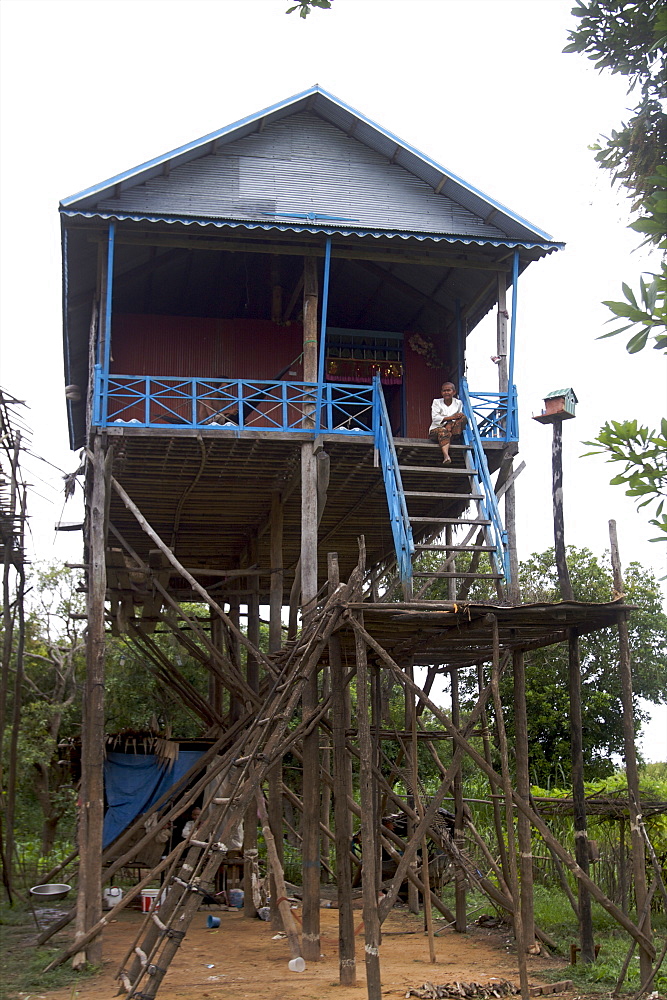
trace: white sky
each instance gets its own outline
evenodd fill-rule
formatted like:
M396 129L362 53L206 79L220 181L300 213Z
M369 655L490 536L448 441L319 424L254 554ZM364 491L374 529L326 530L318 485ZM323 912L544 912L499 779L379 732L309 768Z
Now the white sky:
M667 411L665 358L650 350L632 358L625 353L623 337L597 343L609 314L600 300L621 298L621 280L634 285L647 262L627 228L628 202L612 191L587 146L619 124L631 102L622 79L599 75L585 57L562 55L571 18L571 0L335 0L331 12L314 11L306 21L284 13L288 0L5 0L0 4L2 60L0 385L29 403L35 451L67 471L76 468L76 457L68 449L62 376L59 200L317 83L568 246L565 250L531 266L519 282L516 380L521 414L521 455L528 467L517 483L519 556L552 546L550 430L530 420L547 391L572 385L580 401L576 419L564 425L565 541L601 553L608 545L608 519L617 520L622 561L637 559L663 576L667 571L666 546L647 543L654 532L621 489L607 485L613 471L600 459L582 458L582 441L592 438L605 420L637 418L653 427ZM32 498L35 557L79 559L80 535L53 533L55 521L78 519L78 509L62 511L61 477L47 466L34 464L31 479L45 499ZM493 321L470 337L469 382L473 391L497 387ZM667 709L652 724L645 747L651 759L667 760Z

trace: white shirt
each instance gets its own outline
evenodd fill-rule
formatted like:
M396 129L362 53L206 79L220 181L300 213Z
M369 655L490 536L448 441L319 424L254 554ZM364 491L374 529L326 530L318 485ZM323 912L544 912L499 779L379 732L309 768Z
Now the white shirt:
M441 397L432 400L431 413L432 421L429 428L429 432L440 426L445 417L450 417L462 412L463 408L461 400L454 397L451 404L447 405Z

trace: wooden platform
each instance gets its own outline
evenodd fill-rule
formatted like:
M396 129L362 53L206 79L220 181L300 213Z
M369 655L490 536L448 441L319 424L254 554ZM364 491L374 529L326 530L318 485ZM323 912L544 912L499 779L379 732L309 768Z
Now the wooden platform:
M267 601L269 586L269 520L273 493L279 493L284 502L284 591L286 604L301 546L301 445L312 438L307 435L212 429L200 432L170 429L168 434L125 427L108 431L108 441L114 445L113 473L156 531L213 596L247 593L249 577L238 576L240 564L256 567L253 577L259 580L260 600ZM338 552L342 579L348 576L357 560L359 535L365 535L368 565L393 557L393 543L385 491L371 436L361 433L357 436L323 435L318 442L330 457L330 482L318 539L320 581L325 581L327 551ZM401 466L432 466L439 488L450 494L447 500L429 498L432 483L423 484L427 495L411 498L410 511L419 516L459 517L466 510L467 501L456 496L468 492L469 483L463 472L464 447L454 445L452 475L442 474L439 449L427 440L395 439ZM111 500L110 519L144 560L153 546L115 494ZM169 589L179 600L192 598L187 584L173 573L169 578ZM495 442L488 447L490 469L499 467L503 445ZM413 525L416 542L428 535L428 526ZM418 486L408 473L405 489ZM235 571L236 575L226 580L222 571ZM252 554L253 538L257 539L256 555Z

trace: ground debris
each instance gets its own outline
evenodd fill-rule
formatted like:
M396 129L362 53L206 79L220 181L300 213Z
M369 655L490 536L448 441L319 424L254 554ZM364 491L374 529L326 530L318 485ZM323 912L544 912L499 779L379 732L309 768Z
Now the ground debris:
M472 998L498 998L516 995L520 993L520 989L509 981L504 979L495 979L486 984L458 981L438 985L431 983L426 983L420 988L412 988L405 993L406 998L415 997L421 1000L447 1000L447 998L464 998L468 1000Z

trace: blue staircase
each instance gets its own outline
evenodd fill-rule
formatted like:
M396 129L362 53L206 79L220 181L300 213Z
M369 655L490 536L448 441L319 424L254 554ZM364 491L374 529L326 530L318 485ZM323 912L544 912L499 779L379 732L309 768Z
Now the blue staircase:
M508 541L491 481L482 439L466 382L461 379L460 396L468 421L464 430L463 444L451 446L452 466L441 466L437 449L433 446L433 464L402 464L395 447L380 381L377 377L374 383L374 426L375 446L385 485L398 570L406 597L413 595L414 579L491 580L497 586L508 583L510 578ZM491 572L458 572L454 560L460 552L487 554L491 563ZM428 572L414 569L414 557L423 552L437 553L443 557L439 567ZM415 545L412 529L421 542ZM420 513L408 511L408 505ZM456 512L448 516L448 508Z

